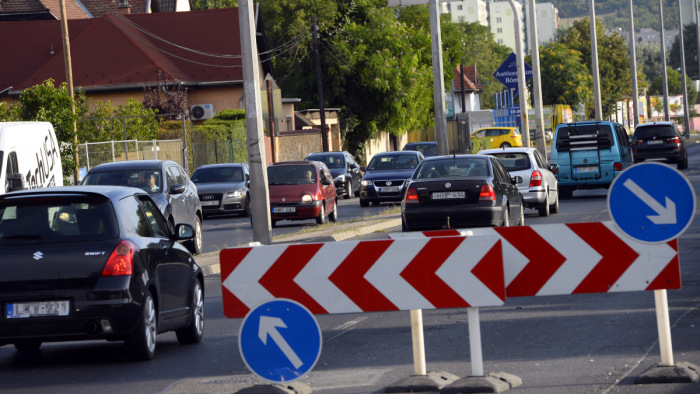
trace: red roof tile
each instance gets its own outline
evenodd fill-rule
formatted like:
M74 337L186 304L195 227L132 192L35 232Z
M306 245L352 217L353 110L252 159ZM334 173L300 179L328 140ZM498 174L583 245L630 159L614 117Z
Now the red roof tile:
M464 91L483 91L483 86L479 83L477 79L476 66L464 66ZM454 77L453 82L454 90L461 92L462 88L461 75L460 66L457 66L454 70Z

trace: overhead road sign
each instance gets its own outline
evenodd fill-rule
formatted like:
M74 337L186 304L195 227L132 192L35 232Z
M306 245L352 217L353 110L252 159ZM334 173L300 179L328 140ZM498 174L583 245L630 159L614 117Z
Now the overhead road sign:
M314 316L302 305L292 300L278 299L264 303L250 311L242 322L239 335L239 348L244 362L253 373L264 379L275 383L290 382L301 377L312 369L318 360L321 351L322 341L322 336L320 328Z
M518 80L516 54L513 51L496 71L493 75L498 80L508 89L513 89L517 92L519 88L518 85ZM533 72L531 66L524 62L525 72L525 76L526 82L532 78Z
M666 164L653 162L644 162L630 167L617 176L611 185L608 197L608 209L615 224L627 235L642 242L666 242L679 236L688 228L694 216L696 207L696 201L694 189L688 180L680 171Z
M230 318L242 317L258 304L277 298L292 299L304 305L313 313L347 313L502 305L505 300L501 246L498 236L476 238L457 237L411 240L352 241L328 243L247 247L225 249L220 252L220 260L224 314Z

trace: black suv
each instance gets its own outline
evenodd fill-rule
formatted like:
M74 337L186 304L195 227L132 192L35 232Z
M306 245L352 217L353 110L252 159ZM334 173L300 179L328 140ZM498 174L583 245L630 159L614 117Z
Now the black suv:
M654 122L640 124L636 126L632 140L634 159L635 163L641 162L648 159L662 159L669 163L675 163L678 169L685 169L688 165L688 160L685 142L674 122Z

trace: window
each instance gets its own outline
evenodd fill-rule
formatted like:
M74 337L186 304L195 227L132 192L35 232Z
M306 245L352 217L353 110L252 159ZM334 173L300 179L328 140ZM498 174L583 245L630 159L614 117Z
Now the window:
M145 196L139 196L140 203L145 213L146 219L154 237L169 237L168 225L157 206L153 202L151 199Z
M501 28L497 28L497 33L503 33L503 29Z
M457 5L457 10L460 11L462 10L462 5Z
M498 17L496 19L496 23L498 23L498 24L502 23L502 18Z
M175 168L171 166L166 168L166 182L168 190L172 185L178 184L177 179L178 174Z

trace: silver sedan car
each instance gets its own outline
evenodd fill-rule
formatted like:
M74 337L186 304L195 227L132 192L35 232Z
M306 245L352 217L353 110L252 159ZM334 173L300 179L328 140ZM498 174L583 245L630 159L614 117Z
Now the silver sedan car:
M501 161L512 176L520 176L524 180L517 185L522 195L526 207L538 210L540 216L547 216L551 213L559 213L558 181L553 173L555 164L548 164L545 158L536 148L514 147L482 150L477 154L495 156Z
M211 214L237 214L244 216L250 216L250 203L249 188L250 182L248 165L244 163L225 163L221 164L204 165L197 168L190 178L197 187L203 211L205 217Z

